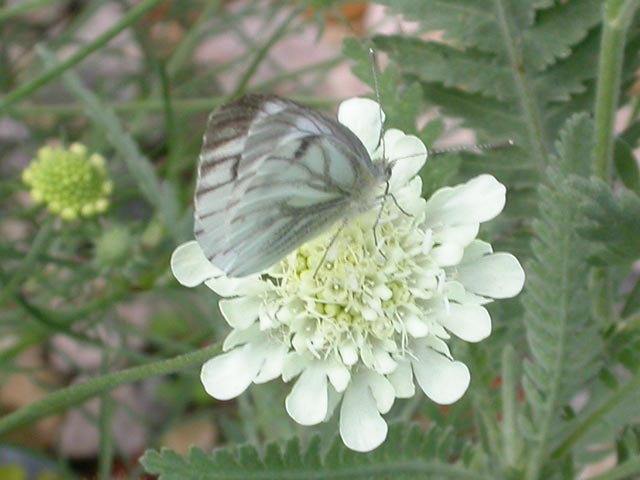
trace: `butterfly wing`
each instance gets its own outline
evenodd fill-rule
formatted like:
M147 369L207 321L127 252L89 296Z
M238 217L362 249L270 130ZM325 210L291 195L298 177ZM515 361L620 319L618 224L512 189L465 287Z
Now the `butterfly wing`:
M242 276L264 270L348 213L354 201L375 189L371 187L379 184L382 173L370 160L367 151L354 134L342 125L296 103L276 97L251 95L243 98L214 113L210 118L201 153L195 199L195 236L208 259L231 276Z

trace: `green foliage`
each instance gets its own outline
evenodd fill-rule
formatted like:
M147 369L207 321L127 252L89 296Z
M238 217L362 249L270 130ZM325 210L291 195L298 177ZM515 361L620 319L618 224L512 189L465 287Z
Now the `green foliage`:
M192 448L186 459L169 450L148 450L141 461L148 473L160 475L160 480L169 480L280 479L284 478L305 480L310 478L321 479L345 478L356 479L411 479L422 478L445 479L481 479L486 477L478 475L456 463L445 460L459 457L461 452L449 433L436 429L425 432L419 426L397 424L390 427L389 436L385 443L373 452L366 454L349 451L337 438L327 450L319 441L319 437L314 437L305 447L295 438L284 444L270 443L259 449L250 445L215 450L210 456L198 448Z
M640 258L640 197L635 193L626 189L621 189L614 193L604 181L597 179L576 179L572 185L584 217L581 232L585 238L592 243L592 255L596 261L606 264L615 263L627 264Z
M476 131L480 141L502 141L509 138L515 141L515 148L498 152L488 152L480 159L476 156L465 155L461 171L463 178L489 171L506 184L509 190L509 201L495 233L505 240L499 246L524 256L528 254L527 241L518 240L523 228L527 229L535 203L536 188L552 149L552 143L560 126L575 112L591 108L594 93L602 0L575 0L568 2L539 1L473 0L449 2L434 1L388 0L382 2L408 19L420 21L423 28L441 41L428 41L406 36L379 36L374 38L375 48L388 53L408 85L417 83L422 87L424 101L446 114L462 120L462 124ZM631 81L638 59L630 47L623 73L625 84ZM638 31L633 31L628 43L633 46L638 40Z
M603 353L602 342L598 333L598 323L590 315L589 293L585 287L585 280L588 274L586 243L578 236L576 227L582 213L569 188L569 175L585 176L588 172L592 153L593 124L584 114L571 118L561 133L557 147L557 155L551 158L546 180L539 188L539 201L541 216L534 224L535 239L532 245L534 259L527 267L528 278L523 298L528 343L532 359L526 363L523 384L530 412L526 430L534 445L533 457L544 457L557 442L567 428L561 414L562 410L572 399L576 392L598 372Z

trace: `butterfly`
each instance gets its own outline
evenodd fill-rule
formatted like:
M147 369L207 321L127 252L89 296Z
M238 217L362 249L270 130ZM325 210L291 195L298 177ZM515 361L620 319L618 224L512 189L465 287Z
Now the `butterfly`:
M227 104L210 114L199 159L195 194L194 235L206 257L229 277L241 277L266 270L302 244L328 229L337 222L363 212L375 205L380 196L380 187L389 182L391 167L383 160L374 162L358 137L344 125L296 102L273 95L251 94Z

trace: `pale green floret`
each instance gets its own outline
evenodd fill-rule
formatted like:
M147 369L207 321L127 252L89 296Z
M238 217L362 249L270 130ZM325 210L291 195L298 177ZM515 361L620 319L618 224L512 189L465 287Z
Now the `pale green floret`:
M43 146L38 152L36 157L23 172L22 177L23 182L29 187L32 198L35 203L44 203L50 212L68 221L76 220L80 217L89 217L105 212L110 202L108 198L113 189L113 184L108 178L105 159L101 155L94 153L89 155L87 147L74 142L68 149L57 147Z
M293 343L299 347L304 345L321 359L336 355L346 346L352 345L366 364L375 345L383 345L387 352L402 352L406 347L407 333L404 321L409 312L414 312L428 324L430 309L420 299L430 297L428 290L415 286L414 277L420 277L431 265L430 255L421 248L424 232L415 229L415 218L403 216L391 208L385 210L385 216L395 215L393 229L388 224L380 227L377 246L372 233L377 211L356 219L339 233L320 268L317 267L325 255L327 246L337 231L330 232L302 246L269 274L276 280L276 314L284 328L294 337ZM302 299L306 307L302 311L292 308L297 299ZM444 275L443 269L435 267L432 275Z

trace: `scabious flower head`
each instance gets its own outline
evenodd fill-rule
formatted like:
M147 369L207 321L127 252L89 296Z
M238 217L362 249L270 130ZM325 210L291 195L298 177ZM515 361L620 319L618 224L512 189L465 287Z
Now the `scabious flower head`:
M515 296L523 287L524 273L516 258L508 253L494 253L490 244L476 238L480 224L497 216L504 207L506 188L493 177L484 174L458 186L438 190L427 202L421 196L422 181L416 174L427 159L426 149L420 140L395 129L387 130L379 142L380 118L378 103L360 98L343 102L337 118L357 135L376 161L384 154L393 167L389 188L394 199L387 198L373 235L380 207L358 216L338 232L337 227L300 247L264 273L239 279L229 278L208 262L197 243L192 241L178 247L171 258L175 277L187 287L203 283L223 297L218 307L233 330L224 341L224 353L206 362L200 375L207 393L221 400L237 397L252 383L262 383L278 377L294 383L285 403L289 416L302 425L314 425L327 419L340 404L340 434L347 447L359 451L371 451L384 441L388 427L382 415L389 411L395 399L414 396L416 383L429 398L440 405L454 403L465 393L471 379L467 366L453 358L446 342L452 334L467 342L479 342L491 333L491 320L485 305L497 299ZM336 238L320 267L324 254L336 232Z
M67 149L59 147L46 146L40 149L36 157L22 173L22 178L25 184L30 187L31 196L35 202L45 204L51 212L66 220L74 220L81 216L88 217L104 212L109 204L109 196L112 190L112 183L109 181L104 158L96 153L90 154L84 145L74 143Z

